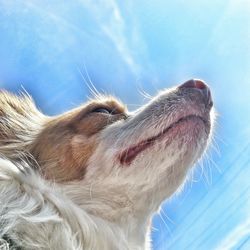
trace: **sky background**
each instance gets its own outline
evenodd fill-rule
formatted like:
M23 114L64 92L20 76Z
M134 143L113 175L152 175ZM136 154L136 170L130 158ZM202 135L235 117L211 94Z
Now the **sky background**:
M50 115L61 113L86 101L91 94L87 83L91 80L100 92L117 95L132 111L148 101L143 92L153 96L161 89L171 87L191 78L200 78L205 80L211 87L218 116L215 128L214 142L204 159L190 175L190 179L182 192L163 204L161 211L154 218L152 238L154 250L172 249L177 250L250 249L250 89L250 0L174 0L119 0L84 0L66 1L30 0L24 1L0 0L0 87L15 92L24 89L33 96L41 110Z

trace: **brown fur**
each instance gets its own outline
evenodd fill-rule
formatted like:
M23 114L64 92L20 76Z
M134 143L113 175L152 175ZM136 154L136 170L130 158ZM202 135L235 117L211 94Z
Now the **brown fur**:
M0 152L5 152L9 148L15 147L16 151L26 152L32 156L38 164L41 172L46 178L53 179L59 182L68 181L76 179L82 179L84 176L86 164L89 158L98 144L98 136L100 131L106 126L118 120L126 117L126 109L121 103L116 100L111 98L107 98L101 101L91 101L85 105L58 116L54 117L47 117L41 114L36 108L31 98L26 96L20 97L15 96L3 91L0 95ZM98 108L107 108L112 111L112 115L92 111ZM41 118L35 126L30 119L35 115L29 115L36 112L36 116ZM27 133L26 144L22 136L25 138ZM29 135L33 135L31 139ZM39 128L35 131L36 127Z
M30 96L26 95L16 96L6 91L0 91L0 145L4 144L10 141L18 141L20 138L20 136L27 134L27 128L33 130L29 123L36 123L34 116L40 121L43 119L43 115L38 111L33 102ZM31 133L34 131L28 131Z

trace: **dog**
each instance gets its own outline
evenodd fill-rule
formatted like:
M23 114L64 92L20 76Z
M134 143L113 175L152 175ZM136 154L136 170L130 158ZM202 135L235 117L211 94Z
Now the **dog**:
M213 102L209 88L202 80L190 80L179 86L162 91L147 104L133 112L129 112L121 102L111 97L100 96L79 107L57 116L50 117L43 114L37 109L31 97L26 94L19 96L1 90L0 98L0 237L6 249L37 249L68 250L72 249L101 250L135 250L150 249L150 222L153 215L165 199L169 198L182 187L190 168L198 161L209 144L213 122L212 111Z

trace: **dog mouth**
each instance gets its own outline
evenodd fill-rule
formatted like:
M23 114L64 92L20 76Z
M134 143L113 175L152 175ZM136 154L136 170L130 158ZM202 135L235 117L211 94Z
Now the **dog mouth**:
M187 122L193 122L197 121L198 122L202 121L205 127L209 127L209 121L203 117L202 116L194 115L189 115L184 117L183 117L176 121L166 128L160 133L147 139L140 142L139 143L124 150L118 157L119 160L122 165L130 165L135 158L141 153L161 140L166 137L167 133L168 135L172 129L181 125L182 123Z

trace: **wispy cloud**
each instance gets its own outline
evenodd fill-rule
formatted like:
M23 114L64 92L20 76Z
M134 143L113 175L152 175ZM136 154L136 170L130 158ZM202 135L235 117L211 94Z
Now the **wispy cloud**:
M104 40L100 39L100 34L106 36L120 57L132 73L138 76L142 73L144 73L143 68L151 69L151 65L148 59L147 47L145 42L141 35L136 18L132 10L134 6L130 5L126 8L121 8L115 0L101 0L97 1L85 0L79 0L73 5L66 5L66 7L55 8L55 4L50 3L46 4L34 1L30 1L17 4L11 0L7 2L0 0L0 6L7 15L18 15L28 13L32 16L41 18L32 18L32 20L39 21L38 25L33 25L32 28L41 39L42 40L56 45L54 49L59 52L70 46L74 43L74 39L77 39L76 34L79 34L89 40L95 39L95 43L100 43L101 47L105 47ZM64 14L74 10L74 6L78 6L77 8L83 13L88 13L94 22L92 23L93 29L86 28L84 25L78 25L75 23ZM41 58L46 57L48 53L41 52ZM63 43L56 41L63 36ZM84 22L85 18L83 14L82 21ZM26 25L18 25L22 27Z
M93 17L95 17L96 21L100 27L102 31L110 40L113 44L116 49L119 53L123 61L128 65L130 69L134 74L138 74L141 72L141 68L140 64L136 62L133 51L133 48L130 47L130 42L128 36L125 34L126 24L119 7L117 3L113 0L103 0L95 2L83 0L82 4L87 7L89 11L93 13Z
M237 248L238 250L237 246L245 239L249 237L250 237L250 218L245 222L244 222L237 227L228 234L219 244L216 249L217 250L225 250Z

